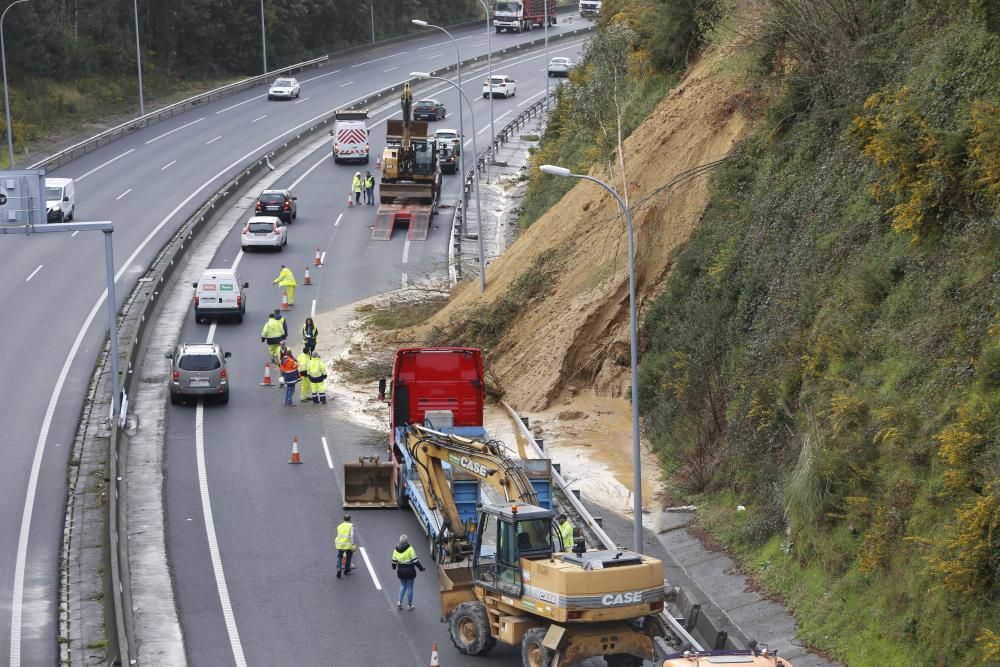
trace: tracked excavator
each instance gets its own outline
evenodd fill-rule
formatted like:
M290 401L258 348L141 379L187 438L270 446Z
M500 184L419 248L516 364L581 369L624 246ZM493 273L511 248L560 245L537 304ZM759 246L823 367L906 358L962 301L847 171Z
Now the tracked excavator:
M400 97L402 119L387 119L386 124L386 144L382 159L382 174L379 186L380 205L373 230L372 238L378 240L388 240L396 223L407 223L409 240L426 240L431 217L435 214L440 196L441 178L437 152L437 145L429 131L427 122L412 120L413 97L407 82Z

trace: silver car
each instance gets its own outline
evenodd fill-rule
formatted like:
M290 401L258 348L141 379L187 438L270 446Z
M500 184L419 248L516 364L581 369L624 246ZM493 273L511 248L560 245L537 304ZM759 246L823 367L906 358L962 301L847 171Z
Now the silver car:
M229 379L226 360L232 355L223 351L218 343L180 343L173 352L166 353L166 357L171 360L171 375L169 386L171 403L178 404L188 399L202 398L215 400L221 403L229 403Z
M278 218L273 216L253 216L246 222L241 234L241 247L245 251L253 247L265 247L281 251L287 243L288 226Z
M279 99L291 99L300 97L300 87L299 83L295 78L287 77L283 77L278 79L269 87L268 96L268 100Z
M572 61L566 57L555 57L550 60L547 71L549 77L558 76L564 76L568 77L573 65Z

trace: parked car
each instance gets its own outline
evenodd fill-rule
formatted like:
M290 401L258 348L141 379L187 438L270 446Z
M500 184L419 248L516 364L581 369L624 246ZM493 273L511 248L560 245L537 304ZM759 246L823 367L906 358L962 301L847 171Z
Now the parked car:
M209 268L204 271L197 282L193 283L195 290L193 301L195 321L199 323L209 318L233 317L237 322L241 322L246 309L246 296L244 290L249 288L249 283L241 282L235 270L226 268Z
M300 97L300 84L295 78L285 77L277 79L270 87L268 93L268 100L281 99L291 99Z
M547 70L548 77L559 76L564 76L568 77L573 65L572 61L566 57L553 57L550 61Z
M412 110L414 120L431 120L436 121L445 118L447 114L445 105L436 99L423 99L415 103Z
M165 356L171 360L169 387L171 403L178 404L186 400L199 398L212 399L221 403L229 403L229 379L226 360L232 355L228 352L224 352L218 343L180 343L173 352L168 352Z
M241 236L241 247L245 251L252 247L266 247L281 251L287 243L287 225L278 218L273 216L255 216L250 218L244 226Z
M483 98L500 95L506 98L515 96L516 92L516 81L509 76L501 75L494 75L483 82Z
M263 191L259 196L255 205L255 211L257 215L268 215L277 217L286 223L291 223L297 216L297 198L287 189L280 190L273 189Z
M72 220L75 212L75 186L72 178L45 178L45 194L47 214L47 222L55 222L60 223Z

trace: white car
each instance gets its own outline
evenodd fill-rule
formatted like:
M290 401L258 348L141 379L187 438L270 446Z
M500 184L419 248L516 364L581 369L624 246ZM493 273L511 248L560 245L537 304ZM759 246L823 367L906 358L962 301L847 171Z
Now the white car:
M268 100L279 99L291 99L300 97L300 87L299 83L295 78L283 77L276 80L268 90Z
M494 75L484 81L482 94L484 98L500 95L506 98L515 96L516 92L516 81L509 76L501 75Z
M573 66L572 61L566 57L555 57L551 59L547 69L547 73L549 77L558 76L568 76Z
M456 145L459 141L459 135L458 130L454 129L442 128L444 129L439 129L434 132L434 136L439 146L448 145Z
M252 247L262 247L273 248L280 252L287 243L287 232L288 228L279 218L271 216L255 216L250 218L244 226L241 236L241 247L245 251Z

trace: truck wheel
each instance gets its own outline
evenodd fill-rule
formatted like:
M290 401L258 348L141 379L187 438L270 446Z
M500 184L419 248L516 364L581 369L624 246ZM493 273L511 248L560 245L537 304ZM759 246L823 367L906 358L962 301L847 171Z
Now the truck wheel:
M496 645L496 639L491 636L487 610L483 602L462 602L452 613L449 620L450 635L453 643L460 652L467 655L485 655Z
M526 667L550 667L553 657L553 652L541 644L548 629L543 627L536 627L527 631L522 641L522 664Z
M609 667L641 667L643 663L643 659L627 654L613 654L615 655L605 656L605 660L608 666Z

